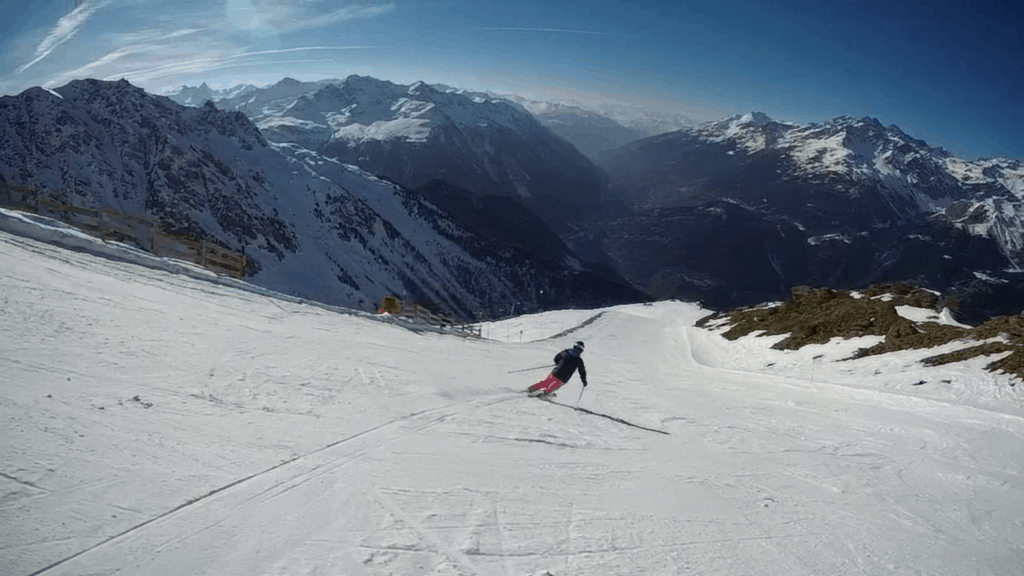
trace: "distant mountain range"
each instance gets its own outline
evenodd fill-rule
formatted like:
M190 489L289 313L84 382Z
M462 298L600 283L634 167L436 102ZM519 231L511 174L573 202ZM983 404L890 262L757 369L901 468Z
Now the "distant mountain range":
M438 92L463 96L479 104L486 102L511 104L529 113L542 125L569 142L589 159L596 160L603 153L633 141L697 125L695 121L681 114L646 111L633 106L604 104L587 107L563 102L533 100L510 94L464 90L441 84L433 84L429 86ZM326 85L343 86L346 81L337 79L312 82L300 82L287 78L277 84L263 89L247 84L219 90L212 89L205 83L197 87L183 86L167 94L173 100L186 106L199 106L210 100L221 108L243 111L259 124L269 115L279 113L301 94L310 95Z
M882 281L909 281L959 296L969 319L975 320L994 313L1020 313L1024 262L1024 167L1017 161L997 159L966 161L870 118L839 117L821 124L799 125L774 121L763 114L753 113L634 142L602 156L600 164L611 176L612 195L631 209L631 213L603 226L603 247L625 276L659 295L701 297L718 307L772 300L793 284L855 288Z
M127 214L155 218L168 231L187 233L248 254L251 278L257 284L303 297L361 309L374 309L384 294L424 303L461 318L496 317L515 307L522 311L571 306L600 306L644 297L610 270L581 260L530 211L478 193L480 206L515 214L525 238L518 235L517 228L491 231L481 227L482 217L466 220L439 207L448 198L468 194L453 185L424 183L423 195L292 143L271 143L243 112L217 110L213 103L189 108L126 83L82 80L51 91L36 88L0 100L0 182L27 186L66 204L95 208L112 208ZM265 109L294 87L284 84L269 92L239 90L249 110Z
M183 103L212 95L217 108L244 112L270 141L295 144L413 188L439 178L476 193L513 197L525 204L560 232L594 210L606 185L602 172L572 145L555 135L524 109L507 101L454 91L439 90L421 82L407 87L359 75L343 79L304 83L287 78L266 88L237 87L231 97L202 88L180 90L169 97Z
M644 298L634 285L659 298L697 299L717 309L784 298L796 284L858 289L873 283L904 281L942 292L959 302L960 320L979 321L993 314L1020 313L1024 296L1024 166L1009 159L964 160L870 118L839 117L820 124L798 125L752 113L635 140L642 133L593 111L567 105L522 101L421 83L405 86L353 75L347 79L304 82L287 79L267 87L240 86L227 91L184 87L171 97L199 108L187 108L121 83L77 82L51 93L40 89L1 99L0 179L67 194L67 201L158 215L176 228L196 230L254 254L263 282L295 282L317 299L364 305L386 293L409 294L470 316L477 309L494 315L515 301L537 308ZM587 146L596 163L576 149Z
M595 160L602 154L631 142L653 135L646 131L626 127L612 119L580 107L556 103L538 102L531 102L526 104L526 109L537 118L540 123L571 143L590 159Z
M797 284L858 288L874 282L905 280L949 292L964 302L965 319L1021 310L1017 299L1024 265L1024 170L1018 162L1005 159L963 160L870 118L839 117L820 124L802 125L778 122L759 112L697 125L681 117L667 118L673 131L648 137L635 120L629 127L595 111L569 105L459 90L435 85L434 92L462 97L461 104L483 110L499 101L514 104L593 159L608 178L587 183L596 193L575 195L569 204L585 203L590 209L573 213L557 230L581 255L610 264L634 283L661 297L697 298L717 308L780 298ZM354 120L353 132L374 130L390 143L388 155L407 159L418 144L388 136L385 130L396 122L379 113ZM479 166L480 150L453 147L444 139L436 139L433 148L448 146L442 166ZM299 141L308 127L278 120L262 124L269 139ZM348 154L346 159L403 182L411 171L366 157ZM320 147L325 155L339 155L345 148L366 150L354 137L335 138L334 148ZM341 114L338 104L327 104L317 111L320 118ZM463 180L468 189L488 189L485 183ZM532 134L517 140L517 149L530 146ZM273 118L273 109L264 105L258 118ZM397 88L386 109L399 109ZM444 111L452 105L436 99L430 102ZM283 124L295 129L293 134L280 135ZM551 174L531 167L524 174ZM302 114L276 113L278 119Z
M202 106L208 101L216 101L235 98L259 90L255 85L243 84L227 89L212 89L204 82L199 87L187 86L182 86L167 94L169 98L182 105L194 107Z

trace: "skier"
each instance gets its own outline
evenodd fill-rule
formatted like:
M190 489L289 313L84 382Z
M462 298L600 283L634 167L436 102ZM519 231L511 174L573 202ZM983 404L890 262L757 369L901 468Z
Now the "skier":
M554 358L555 367L545 379L529 387L527 391L531 396L545 397L552 394L566 383L578 369L583 386L587 386L586 370L581 355L584 349L583 341L577 341L572 348L561 351Z

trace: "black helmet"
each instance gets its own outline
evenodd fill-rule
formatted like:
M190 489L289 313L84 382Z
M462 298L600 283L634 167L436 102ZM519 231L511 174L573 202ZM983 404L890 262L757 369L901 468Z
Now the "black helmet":
M584 344L582 341L578 341L574 343L574 348L579 350L581 353L584 349Z

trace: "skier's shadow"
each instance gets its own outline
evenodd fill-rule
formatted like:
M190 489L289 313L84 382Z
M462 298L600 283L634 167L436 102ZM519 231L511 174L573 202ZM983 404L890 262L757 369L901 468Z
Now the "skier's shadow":
M592 411L586 408L582 408L560 403L548 398L538 398L551 404L563 407L577 411L601 417L636 428L652 432L669 435L669 432L645 427L641 426L613 416Z

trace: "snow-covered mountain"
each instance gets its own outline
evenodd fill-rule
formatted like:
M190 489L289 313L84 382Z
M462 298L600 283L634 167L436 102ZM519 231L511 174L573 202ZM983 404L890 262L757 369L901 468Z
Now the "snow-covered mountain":
M638 294L608 272L605 278L584 266L531 266L533 260L547 261L544 255L520 248L499 263L466 251L483 240L452 217L415 193L297 145L269 143L243 113L219 111L212 104L190 109L122 82L82 80L51 91L33 88L17 96L0 98L0 181L34 188L67 204L115 209L127 214L155 218L169 231L193 234L247 254L254 283L328 303L370 309L386 294L433 304L450 313L467 317L496 314L518 301L521 309L535 309L551 299L538 295L551 284L564 284L570 276L594 277L590 296L630 299Z
M595 161L607 152L637 140L693 126L698 124L684 115L652 111L635 106L600 103L585 105L581 103L531 99L512 94L462 92L472 97L493 99L497 98L516 104L537 118L539 122L570 142L587 157ZM442 85L435 85L438 89L456 90Z
M606 186L602 174L582 153L547 129L525 110L502 100L437 89L420 81L408 87L369 77L351 76L345 79L302 83L291 79L233 98L215 101L219 108L243 111L272 143L293 143L413 188L439 178L479 194L513 196L531 207L550 224L560 229L593 209Z
M1000 242L1011 260L1022 258L1019 231L1023 229L1021 203L1024 199L1024 167L1019 162L1002 159L965 160L908 135L894 125L884 126L876 119L844 116L830 120L822 124L800 125L776 122L763 114L753 113L704 126L693 131L711 142L730 142L748 155L771 148L780 151L789 159L789 168L794 176L815 180L844 177L854 184L876 186L898 219L913 219L921 213L936 214L952 209L953 214L971 213L973 218L951 217L951 221L973 226L973 234L988 233ZM980 217L989 226L982 228L976 222Z
M628 143L652 135L648 132L626 127L614 120L579 106L547 102L528 102L525 108L537 118L539 122L570 142L581 152L592 160L597 160L602 153L618 148Z
M368 78L352 77L344 80L301 83L289 80L221 104L245 111L272 141L292 142L406 184L445 179L467 190L517 197L546 219L575 250L589 259L611 264L630 280L663 297L701 298L709 306L724 307L776 299L798 284L857 288L879 281L912 281L959 294L974 321L995 313L1014 313L1024 261L1023 169L1018 161L1005 159L963 160L871 118L842 117L809 126L777 121L757 112L689 127L685 118L667 118L683 128L599 153L600 165L612 179L611 191L594 171L545 148L558 130L597 130L606 136L626 125L584 108L420 84L407 87ZM616 109L619 116L636 110Z
M512 94L486 93L490 98L501 98L519 105L536 116L547 126L549 120L548 115L553 114L550 118L551 125L557 125L561 123L582 123L612 131L612 140L617 134L620 138L626 134L620 131L624 129L637 136L633 140L649 137L696 126L698 122L683 114L653 110L640 105L608 102L597 102L585 104L577 101L536 100Z
M653 136L688 128L698 125L699 123L686 115L677 113L646 109L639 106L608 103L594 105L594 111L614 120L620 124L634 130L644 133L648 136Z
M324 80L312 82L304 82L287 77L274 84L261 87L238 94L214 100L219 109L242 111L257 125L266 118L282 111L293 105L296 99L303 95L312 93L324 86L339 82L338 80Z
M751 113L635 142L603 156L601 164L611 175L615 195L634 209L636 214L613 225L606 248L630 279L671 292L680 288L692 294L717 292L720 302L728 305L771 298L771 292L795 284L858 286L881 280L920 280L942 289L974 282L974 271L993 277L1007 271L1019 273L1005 280L1016 284L1024 262L1024 194L1020 191L1024 168L1018 162L999 159L966 161L870 118L839 117L820 124L801 125L775 121L763 114ZM759 287L730 272L739 258L754 266L766 273L756 276ZM643 246L657 244L703 247L656 252Z
M908 135L895 125L883 126L877 119L843 116L818 124L802 125L778 122L761 113L752 113L694 128L688 132L710 143L719 143L734 147L733 155L748 156L778 152L786 167L782 177L816 183L830 183L854 197L875 194L889 209L878 214L877 225L893 224L925 217L939 216L977 236L986 236L996 241L1014 267L1024 267L1024 165L1017 161L1005 159L965 160Z
M241 97L258 89L255 85L243 84L226 89L212 89L204 82L199 87L183 86L164 95L182 105L196 107L201 106L208 101L216 101Z

